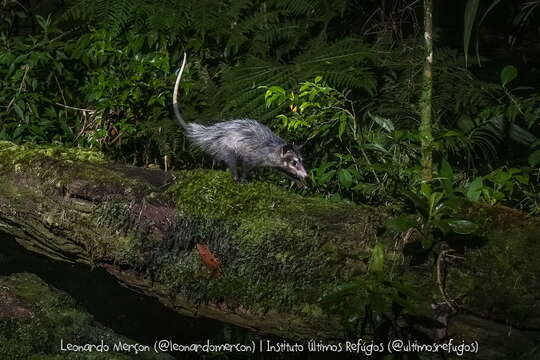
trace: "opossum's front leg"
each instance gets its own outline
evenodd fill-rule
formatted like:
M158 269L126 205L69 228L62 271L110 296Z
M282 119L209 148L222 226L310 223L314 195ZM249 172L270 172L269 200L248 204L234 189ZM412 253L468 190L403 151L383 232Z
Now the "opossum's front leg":
M254 167L250 162L243 160L242 161L242 169L240 178L240 182L246 182L248 176L251 171Z
M229 169L232 177L235 182L239 182L239 180L237 168L237 161L236 157L232 155L228 155L224 160L224 161Z

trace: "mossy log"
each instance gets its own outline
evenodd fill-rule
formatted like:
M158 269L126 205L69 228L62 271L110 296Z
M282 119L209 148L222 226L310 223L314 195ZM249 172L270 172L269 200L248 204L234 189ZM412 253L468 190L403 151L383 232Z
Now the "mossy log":
M112 164L96 152L56 147L22 146L0 141L0 229L10 234L27 249L59 260L84 263L104 268L129 288L154 297L183 315L202 316L231 323L263 333L294 338L340 339L344 337L344 329L339 319L321 307L320 298L337 285L369 275L368 266L372 250L379 243L385 244L387 264L397 278L409 284L421 300L415 304L419 314L429 314L432 303L442 301L433 260L422 266L410 266L396 244L395 235L385 230L385 224L392 214L386 209L296 195L271 184L260 182L239 185L232 182L226 172L205 170L181 171L172 173ZM484 347L505 355L510 348L534 344L540 337L540 265L540 221L509 209L469 206L463 215L480 223L484 240L476 244L464 244L464 261L448 269L447 290L452 297L461 299L464 308L449 320L450 333L473 337ZM220 262L219 274L204 267L195 244L205 244Z

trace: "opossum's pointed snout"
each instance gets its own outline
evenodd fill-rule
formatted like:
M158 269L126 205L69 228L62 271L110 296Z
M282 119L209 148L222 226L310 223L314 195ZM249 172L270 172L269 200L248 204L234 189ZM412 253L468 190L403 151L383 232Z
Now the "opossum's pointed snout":
M306 170L303 165L304 164L298 163L297 164L294 168L290 169L289 170L290 173L295 177L300 180L304 180L308 178L309 176L308 172Z
M307 179L309 176L309 175L303 166L302 168L301 166L301 170L300 168L297 174L297 176L303 179Z

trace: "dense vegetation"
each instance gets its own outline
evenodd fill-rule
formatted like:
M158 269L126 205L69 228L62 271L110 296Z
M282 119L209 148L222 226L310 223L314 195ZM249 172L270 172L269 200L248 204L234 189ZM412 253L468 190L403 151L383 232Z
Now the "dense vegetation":
M534 73L534 64L525 63L522 45L539 34L529 34L537 18L538 1L462 1L453 14L462 21L460 28L447 29L435 7L435 48L433 70L433 177L426 179L421 168L420 100L425 52L423 45L423 4L417 1L301 0L219 0L107 0L43 1L37 5L32 1L3 0L0 4L3 19L0 26L0 139L18 143L30 142L99 149L112 159L136 165L176 169L210 168L213 161L189 145L170 114L172 87L182 54L187 52L190 64L182 86L181 109L190 121L210 123L244 116L262 121L291 142L302 144L311 176L309 189L290 190L332 199L343 199L404 210L412 215L396 217L388 226L398 233L416 229L422 248L436 250L449 234L474 235L478 225L460 218L456 212L466 200L514 207L533 215L540 215L540 93L526 77ZM376 271L384 265L383 250L376 247L372 255L373 283L354 284L348 289L368 288L374 312L382 301L401 302L401 289ZM509 38L513 49L500 44L491 47L488 56L481 58L484 34ZM504 33L491 31L490 23L502 20L497 11L512 14ZM261 171L257 176L285 187L288 183L272 172ZM498 58L495 49L517 56ZM473 41L480 45L479 55L472 55ZM456 30L465 37L463 42L453 39Z
M161 167L172 158L172 168L208 167L210 162L188 145L169 114L173 76L184 50L189 54L190 66L183 87L182 107L188 118L205 124L240 116L260 119L292 142L303 143L313 181L310 192L372 203L401 202L403 191L416 189L422 180L419 170L418 102L423 52L419 37L421 6L411 6L405 1L386 8L374 1L360 7L353 1L326 2L278 1L263 3L239 0L222 2L188 1L151 2L126 0L109 2L79 1L64 6L60 1L48 16L35 14L47 7L30 8L17 1L4 1L0 43L1 102L5 108L0 115L0 139L16 142L56 143L99 148L112 157L138 165L156 164ZM540 211L537 192L540 157L538 134L540 97L534 88L516 85L520 76L512 65L503 69L500 82L481 81L465 65L460 51L438 46L434 57L434 161L453 172L453 191L473 199L519 207L535 214ZM440 165L432 185L441 185L442 169ZM389 26L399 21L400 27Z

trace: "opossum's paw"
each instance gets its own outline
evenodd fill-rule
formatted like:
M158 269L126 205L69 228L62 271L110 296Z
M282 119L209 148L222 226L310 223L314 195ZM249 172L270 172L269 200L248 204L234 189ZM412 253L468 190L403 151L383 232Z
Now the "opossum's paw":
M239 178L241 177L232 177L233 182L235 182L237 184L241 184L245 183L245 179Z

